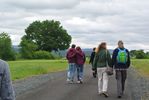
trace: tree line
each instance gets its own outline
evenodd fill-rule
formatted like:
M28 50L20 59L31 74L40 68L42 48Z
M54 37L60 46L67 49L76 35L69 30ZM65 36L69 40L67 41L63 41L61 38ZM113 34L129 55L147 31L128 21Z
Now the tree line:
M21 41L19 45L20 48L19 53L17 53L13 50L12 46L12 42L10 36L6 33L4 32L0 34L0 58L4 60L14 60L18 58L23 59L54 59L54 55L52 55L51 51L55 51L56 52L60 50L64 50L68 48L69 48L72 39L70 35L68 34L67 30L63 28L63 27L59 21L50 20L46 20L44 21L35 21L28 26L25 30L25 34L21 39Z
M130 51L130 55L132 58L141 59L149 59L149 52L144 52L144 50L132 50Z
M25 59L54 59L55 57L51 52L51 51L55 51L56 52L60 50L63 50L68 49L71 43L72 37L68 34L67 30L63 28L63 27L59 21L50 20L46 20L44 21L35 21L30 24L25 30L25 34L21 39L21 41L19 45L20 49L19 52L15 52L12 47L12 42L10 36L6 33L4 32L0 34L0 58L4 60L8 60ZM131 49L130 54L132 58L143 59L149 59L149 52L145 52L142 50L132 50Z

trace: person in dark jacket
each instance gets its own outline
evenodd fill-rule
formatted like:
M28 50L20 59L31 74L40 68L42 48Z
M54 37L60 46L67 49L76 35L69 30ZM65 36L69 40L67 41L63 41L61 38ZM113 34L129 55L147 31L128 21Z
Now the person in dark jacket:
M73 83L75 73L76 69L76 48L75 50L76 45L73 44L69 50L68 51L66 55L66 57L68 61L69 65L67 75L67 82L72 83Z
M12 84L11 78L10 77L10 73L9 66L5 61L1 60L0 61L0 100L15 100L15 96Z
M84 64L86 60L85 54L81 49L79 46L77 47L76 48L76 53L77 51L76 56L76 61L77 73L78 83L81 83L82 85L83 81L83 76Z
M125 87L125 81L127 77L127 69L129 68L130 64L130 57L129 52L124 46L124 45L123 41L119 41L118 44L118 48L115 49L113 53L112 60L113 65L116 72L117 88L118 98L121 98L123 96Z
M92 66L93 73L93 77L96 78L97 74L97 69L95 69L93 68L93 63L95 55L95 52L96 48L93 48L93 52L91 54L89 64L91 64Z

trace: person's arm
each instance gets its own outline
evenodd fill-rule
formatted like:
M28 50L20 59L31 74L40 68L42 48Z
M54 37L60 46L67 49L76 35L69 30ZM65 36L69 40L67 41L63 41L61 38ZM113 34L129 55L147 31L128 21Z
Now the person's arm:
M99 58L98 54L95 54L95 57L93 63L93 69L96 69L97 67L97 63Z
M128 50L127 49L128 56L127 67L129 68L131 63L130 58L130 54Z
M67 59L68 59L72 58L76 56L76 51L72 52L74 53L70 52L72 53L68 52L67 55Z
M117 50L116 48L113 52L112 59L112 66L114 66L117 60Z
M86 61L86 57L84 53L84 64Z
M4 67L3 65L4 70L2 78L1 91L1 96L2 100L15 100L15 96L12 84L10 76L10 72L9 67L7 63L4 63Z
M107 51L107 58L109 67L113 67L112 62L111 56L109 51Z
M92 62L93 62L93 52L92 52L90 57L89 64Z
M66 57L67 61L69 59L68 54L68 53L67 51Z
M84 56L84 53L82 52L77 51L77 54L81 55L79 56Z

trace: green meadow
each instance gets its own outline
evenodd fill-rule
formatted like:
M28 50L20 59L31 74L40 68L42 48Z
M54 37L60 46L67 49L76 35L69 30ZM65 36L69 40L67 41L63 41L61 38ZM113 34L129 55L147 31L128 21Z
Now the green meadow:
M9 63L12 77L12 81L13 80L21 79L29 77L36 75L45 74L52 72L63 71L67 69L67 61L65 60L25 60L21 61L10 61L7 63Z
M68 65L66 60L24 60L20 61L9 61L8 64L9 62L12 78L12 80L24 79L25 78L37 75L46 74L51 72L55 72L62 71L66 70ZM140 59L142 60L137 59L133 59L132 62L133 67L137 69L140 73L141 74L147 76L149 76L149 59ZM87 62L88 64L88 60L87 58Z
M133 59L132 62L133 67L137 69L140 73L140 74L148 77L149 75L149 59Z

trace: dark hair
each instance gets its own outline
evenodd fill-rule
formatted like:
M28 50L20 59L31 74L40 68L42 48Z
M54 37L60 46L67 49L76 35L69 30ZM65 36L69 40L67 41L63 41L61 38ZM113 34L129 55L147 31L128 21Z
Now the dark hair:
M97 48L93 48L93 51L97 50L95 49Z
M99 53L101 49L108 49L104 47L106 44L106 42L102 42L98 47L96 52L98 53L98 51Z
M71 48L75 48L77 46L74 44L72 44Z
M81 48L82 47L77 46L76 49L77 50L79 50L80 52Z

